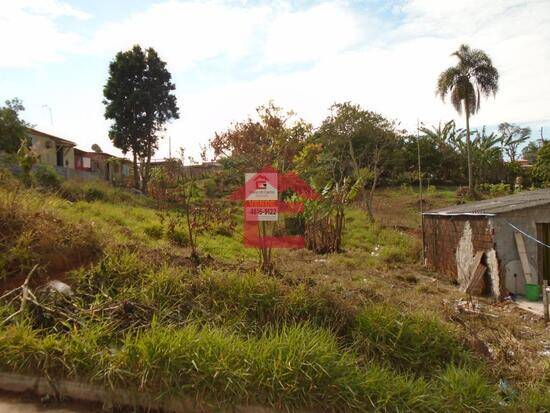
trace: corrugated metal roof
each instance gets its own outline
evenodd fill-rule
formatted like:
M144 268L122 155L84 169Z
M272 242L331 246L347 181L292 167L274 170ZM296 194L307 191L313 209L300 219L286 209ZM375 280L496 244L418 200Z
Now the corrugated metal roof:
M425 212L424 215L472 215L493 216L502 213L528 208L550 204L550 189L541 189L533 191L524 191L517 194L464 204L446 207Z

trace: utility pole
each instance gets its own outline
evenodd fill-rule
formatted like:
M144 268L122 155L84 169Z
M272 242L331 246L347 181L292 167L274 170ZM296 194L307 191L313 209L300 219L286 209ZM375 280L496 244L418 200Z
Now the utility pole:
M171 136L168 137L169 141L169 159L172 159L171 146Z
M543 134L543 126L541 126L540 131L541 140L541 144L544 145L545 142Z
M423 190L422 186L421 163L420 147L419 134L419 122L417 118L417 148L418 170L419 189L420 207L421 222L422 238L422 265L425 265L425 242L424 228L423 205Z

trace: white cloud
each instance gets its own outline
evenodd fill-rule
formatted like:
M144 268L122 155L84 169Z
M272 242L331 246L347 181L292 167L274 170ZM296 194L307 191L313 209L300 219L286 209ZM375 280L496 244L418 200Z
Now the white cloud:
M11 1L10 4L37 14L41 14L53 17L57 17L66 16L76 18L82 20L88 19L91 15L75 8L68 3L57 0L17 0L15 1Z
M256 40L257 31L266 17L268 9L264 7L252 7L240 8L216 2L190 2L168 1L168 2L156 4L141 12L136 13L122 21L109 23L100 28L91 43L91 51L102 52L111 55L120 50L125 50L137 43L145 47L154 47L171 68L178 70L186 69L203 60L224 56L233 59L243 56L249 51Z
M324 117L330 105L336 101L350 100L402 122L403 126L413 130L417 118L430 124L458 117L450 105L435 97L434 90L438 74L456 61L450 55L462 42L487 51L501 73L500 90L496 98L482 102L482 109L473 119L473 125L492 124L502 121L525 122L550 118L548 73L550 69L550 5L548 1L529 0L473 1L408 0L394 10L399 26L367 9L351 8L350 3L325 2L299 8L291 2L279 2L268 5L236 5L236 3L167 1L153 5L122 20L103 24L83 48L107 61L117 51L138 43L156 48L168 64L176 79L185 79L187 73L200 73L201 64L216 58L244 65L254 60L263 73L256 77L209 86L177 87L178 100L182 106L182 118L168 126L174 148L183 145L193 154L217 132L255 112L253 108L271 99L317 125ZM0 37L19 31L22 23L13 19L14 13L21 13L23 25L28 26L35 17L41 28L32 30L22 44L2 56L13 54L17 61L29 64L57 59L78 40L78 35L63 33L53 22L58 15L78 17L78 13L62 7L50 7L48 12L29 12L29 7L10 10L14 24L8 33L0 25ZM67 107L76 137L84 124L95 123L90 129L96 137L107 132L99 97L93 95L93 101L80 100L80 111ZM288 66L308 62L308 68L281 73L280 64ZM226 68L222 66L216 69L222 79ZM168 154L164 142L159 157ZM57 37L53 47L45 40ZM2 9L0 20L7 13ZM98 92L102 85L94 85Z
M17 0L3 2L0 11L0 36L2 40L2 52L0 56L0 67L25 67L48 62L62 61L66 52L76 49L81 38L78 34L63 32L55 22L56 18L64 16L80 19L85 19L89 17L86 13L82 12L63 2L54 0Z
M352 11L334 3L322 3L305 10L289 11L280 12L268 26L265 47L265 63L296 63L312 61L332 56L357 44L363 36L359 18Z
M550 108L547 103L550 90L547 74L550 70L550 50L547 46L550 41L550 3L534 1L517 8L518 2L487 2L487 7L480 7L479 2L465 2L463 8L450 5L446 2L412 1L403 9L405 13L402 25L385 34L386 42L375 42L379 47L369 46L369 42L354 50L340 51L325 59L319 54L316 64L308 69L285 74L266 74L256 79L228 84L185 96L187 110L182 119L170 127L171 134L187 146L198 148L198 142L205 143L215 131L225 129L232 121L239 120L252 113L257 105L273 99L280 105L293 109L309 121L319 124L326 115L328 107L336 101L351 100L401 122L402 126L414 131L417 119L430 124L455 118L461 125L465 120L458 116L450 104L443 103L434 93L436 80L440 72L457 61L449 55L462 43L466 42L489 53L500 73L500 90L496 97L483 101L481 110L472 120L473 125L494 124L504 121L523 122L550 119ZM280 48L282 54L276 60L285 61L284 48Z

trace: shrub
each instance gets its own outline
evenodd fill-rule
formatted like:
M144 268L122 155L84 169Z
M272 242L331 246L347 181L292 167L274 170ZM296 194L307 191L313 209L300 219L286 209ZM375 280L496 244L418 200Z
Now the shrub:
M19 186L19 182L15 176L7 169L3 167L0 166L0 186L8 190L14 190Z
M187 234L184 230L178 229L173 229L166 232L166 234L167 238L175 244L182 247L185 247L189 245L189 238Z
M208 178L203 181L204 192L206 196L210 198L214 198L219 197L219 193L217 184L215 180L211 178Z
M135 194L124 188L114 187L105 181L95 180L84 181L76 180L65 180L62 184L60 195L66 199L73 202L80 201L101 201L113 203L122 203L139 206L152 206L152 201L148 198L142 195Z
M477 189L481 192L492 197L504 196L510 194L512 191L511 185L503 183L494 184L485 183L478 185Z
M219 224L214 228L213 233L219 235L226 237L232 237L233 235L233 229L228 225Z
M164 234L164 230L162 225L158 224L149 224L144 228L144 232L148 237L153 239L157 239L157 240L162 238Z
M35 183L39 186L51 190L58 190L61 186L62 182L61 178L57 173L54 168L48 165L37 165L32 174L32 178Z
M89 202L99 200L103 200L107 197L106 196L105 192L100 189L96 187L90 187L85 190L84 195L84 199Z

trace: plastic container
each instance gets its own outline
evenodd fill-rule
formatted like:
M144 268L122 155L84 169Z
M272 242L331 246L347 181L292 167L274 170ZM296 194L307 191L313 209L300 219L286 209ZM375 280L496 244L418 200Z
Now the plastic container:
M528 301L533 301L531 302L539 301L539 298L541 294L541 286L537 284L532 284L526 283L525 286L525 296Z

